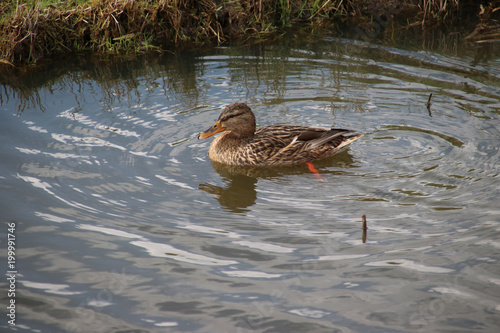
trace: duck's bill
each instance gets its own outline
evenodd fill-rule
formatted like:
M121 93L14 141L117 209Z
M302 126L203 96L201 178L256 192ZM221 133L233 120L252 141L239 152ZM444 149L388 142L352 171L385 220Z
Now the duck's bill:
M216 134L225 130L225 128L221 125L220 121L217 121L214 125L207 130L199 134L198 139L205 139L210 137Z

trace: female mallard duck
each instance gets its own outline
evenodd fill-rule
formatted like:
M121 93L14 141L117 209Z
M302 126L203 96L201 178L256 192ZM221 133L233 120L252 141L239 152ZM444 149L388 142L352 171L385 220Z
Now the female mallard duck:
M223 110L215 124L207 130L199 134L198 139L204 139L222 131L226 131L214 139L209 148L209 158L213 161L229 165L248 166L261 166L301 164L335 155L363 135L355 134L348 136L343 135L354 131L343 129L332 129L316 127L288 125L273 125L260 128L256 130L255 116L249 107L243 103L234 103L229 105Z

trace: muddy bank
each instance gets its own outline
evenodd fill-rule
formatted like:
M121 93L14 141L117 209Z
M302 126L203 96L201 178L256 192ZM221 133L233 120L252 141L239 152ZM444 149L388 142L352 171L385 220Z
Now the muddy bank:
M227 43L247 43L273 38L284 29L297 26L315 28L322 26L353 29L368 37L390 35L399 29L425 29L440 24L473 23L469 40L473 42L489 43L500 39L496 18L500 16L500 0L496 2L420 0L337 0L333 1L265 0L216 1L138 0L73 0L62 2L51 0L23 3L16 0L6 0L0 7L0 62L6 66L34 63L49 56L85 51L101 53L134 53L155 50L162 51L179 46L221 45Z

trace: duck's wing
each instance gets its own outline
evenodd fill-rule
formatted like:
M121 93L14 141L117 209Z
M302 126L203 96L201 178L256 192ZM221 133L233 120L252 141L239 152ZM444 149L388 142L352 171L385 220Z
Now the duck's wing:
M332 129L324 131L321 135L313 138L304 137L303 141L306 141L306 150L312 150L321 147L327 143L331 143L336 146L335 139L348 133L352 133L355 131L344 129ZM297 139L300 140L301 136ZM307 133L303 135L308 135Z
M286 125L272 125L257 130L254 139L253 149L255 153L261 157L261 163L266 164L291 164L300 163L334 154L343 147L356 140L345 140L349 138L341 135L354 131L343 129L332 129L317 127Z
M266 137L269 141L272 137L272 141L278 140L279 142L278 146L282 148L297 142L302 144L308 150L312 150L332 141L336 138L345 134L355 132L351 130L334 128L331 129L319 127L300 126L288 125L274 125L272 126L268 126L257 130L256 135L259 136Z

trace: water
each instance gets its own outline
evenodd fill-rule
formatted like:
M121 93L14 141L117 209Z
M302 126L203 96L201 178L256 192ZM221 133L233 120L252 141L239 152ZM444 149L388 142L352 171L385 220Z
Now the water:
M37 73L20 75L1 91L0 155L2 272L6 272L8 222L15 224L16 326L10 327L4 314L0 326L25 332L497 332L500 326L500 231L499 180L500 59L479 49L449 46L378 45L374 43L327 37L302 42L285 39L277 43L244 48L227 48L99 62L88 58L67 59L48 66ZM195 136L215 121L224 105L239 100L253 107L259 125L282 123L349 128L366 134L346 151L329 160L315 163L324 181L318 179L304 167L244 171L212 166L206 155L211 139L198 141ZM8 303L6 279L1 283L3 304ZM363 243L362 215L366 215L369 227ZM425 107L431 93L431 107Z

